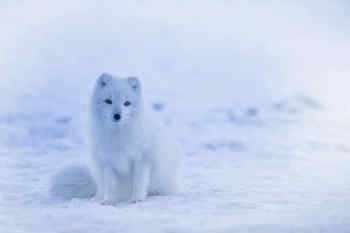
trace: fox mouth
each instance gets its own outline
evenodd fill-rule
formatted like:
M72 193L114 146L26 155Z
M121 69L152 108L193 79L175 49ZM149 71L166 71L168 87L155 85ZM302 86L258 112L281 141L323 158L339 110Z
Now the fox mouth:
M118 120L112 119L113 124L121 124L123 121L122 120Z

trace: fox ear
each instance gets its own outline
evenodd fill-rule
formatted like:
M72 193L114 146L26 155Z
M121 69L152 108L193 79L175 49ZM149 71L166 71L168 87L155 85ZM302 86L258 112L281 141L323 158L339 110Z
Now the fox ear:
M98 78L98 82L97 80L99 86L101 87L105 87L112 79L112 76L106 73L104 73Z
M136 90L140 89L141 84L138 78L136 77L128 77L127 80L129 84L132 88Z

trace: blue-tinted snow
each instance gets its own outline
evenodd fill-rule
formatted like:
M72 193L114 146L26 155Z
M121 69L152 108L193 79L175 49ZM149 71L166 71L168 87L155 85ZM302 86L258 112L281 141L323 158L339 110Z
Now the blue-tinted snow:
M0 64L1 68L0 143L0 232L85 232L343 232L347 232L350 225L349 211L350 191L350 147L348 141L350 134L348 92L349 20L346 13L350 8L345 1L272 2L234 1L169 2L165 1L144 2L136 1L121 2L79 1L4 1L0 3ZM87 123L89 96L95 79L102 71L120 75L135 75L141 78L147 104L165 125L169 133L174 134L186 156L183 177L184 189L180 195L167 197L153 196L141 203L106 206L85 199L59 200L52 197L49 190L52 177L64 168L73 168L72 173L83 175L89 153Z

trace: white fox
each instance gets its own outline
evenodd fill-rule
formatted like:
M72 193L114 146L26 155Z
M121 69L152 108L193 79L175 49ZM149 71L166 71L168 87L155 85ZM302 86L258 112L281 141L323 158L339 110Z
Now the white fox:
M151 120L143 104L141 82L136 77L118 78L103 73L96 82L91 101L91 117L90 121L91 131L92 161L94 182L91 177L86 177L91 180L85 183L93 184L96 198L105 204L115 204L121 201L128 201L135 202L144 200L148 194L155 194L164 195L177 193L179 189L179 175L182 156L178 153L176 145L162 133L162 129L156 122ZM51 190L59 194L61 189L73 189L62 193L71 193L70 197L74 197L75 190L78 186L62 180L67 178L63 174L56 176L56 182L60 187L54 184ZM84 185L80 181L80 188ZM90 190L89 195L94 191Z

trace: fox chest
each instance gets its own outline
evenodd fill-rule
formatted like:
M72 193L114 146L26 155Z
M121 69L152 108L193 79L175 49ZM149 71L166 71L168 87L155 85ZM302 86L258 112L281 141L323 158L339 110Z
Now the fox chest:
M142 159L144 155L144 154L141 149L134 145L134 146L129 145L128 147L112 147L107 150L104 151L103 156L104 164L111 166L113 170L121 175L125 175L129 174L132 170L134 162Z

